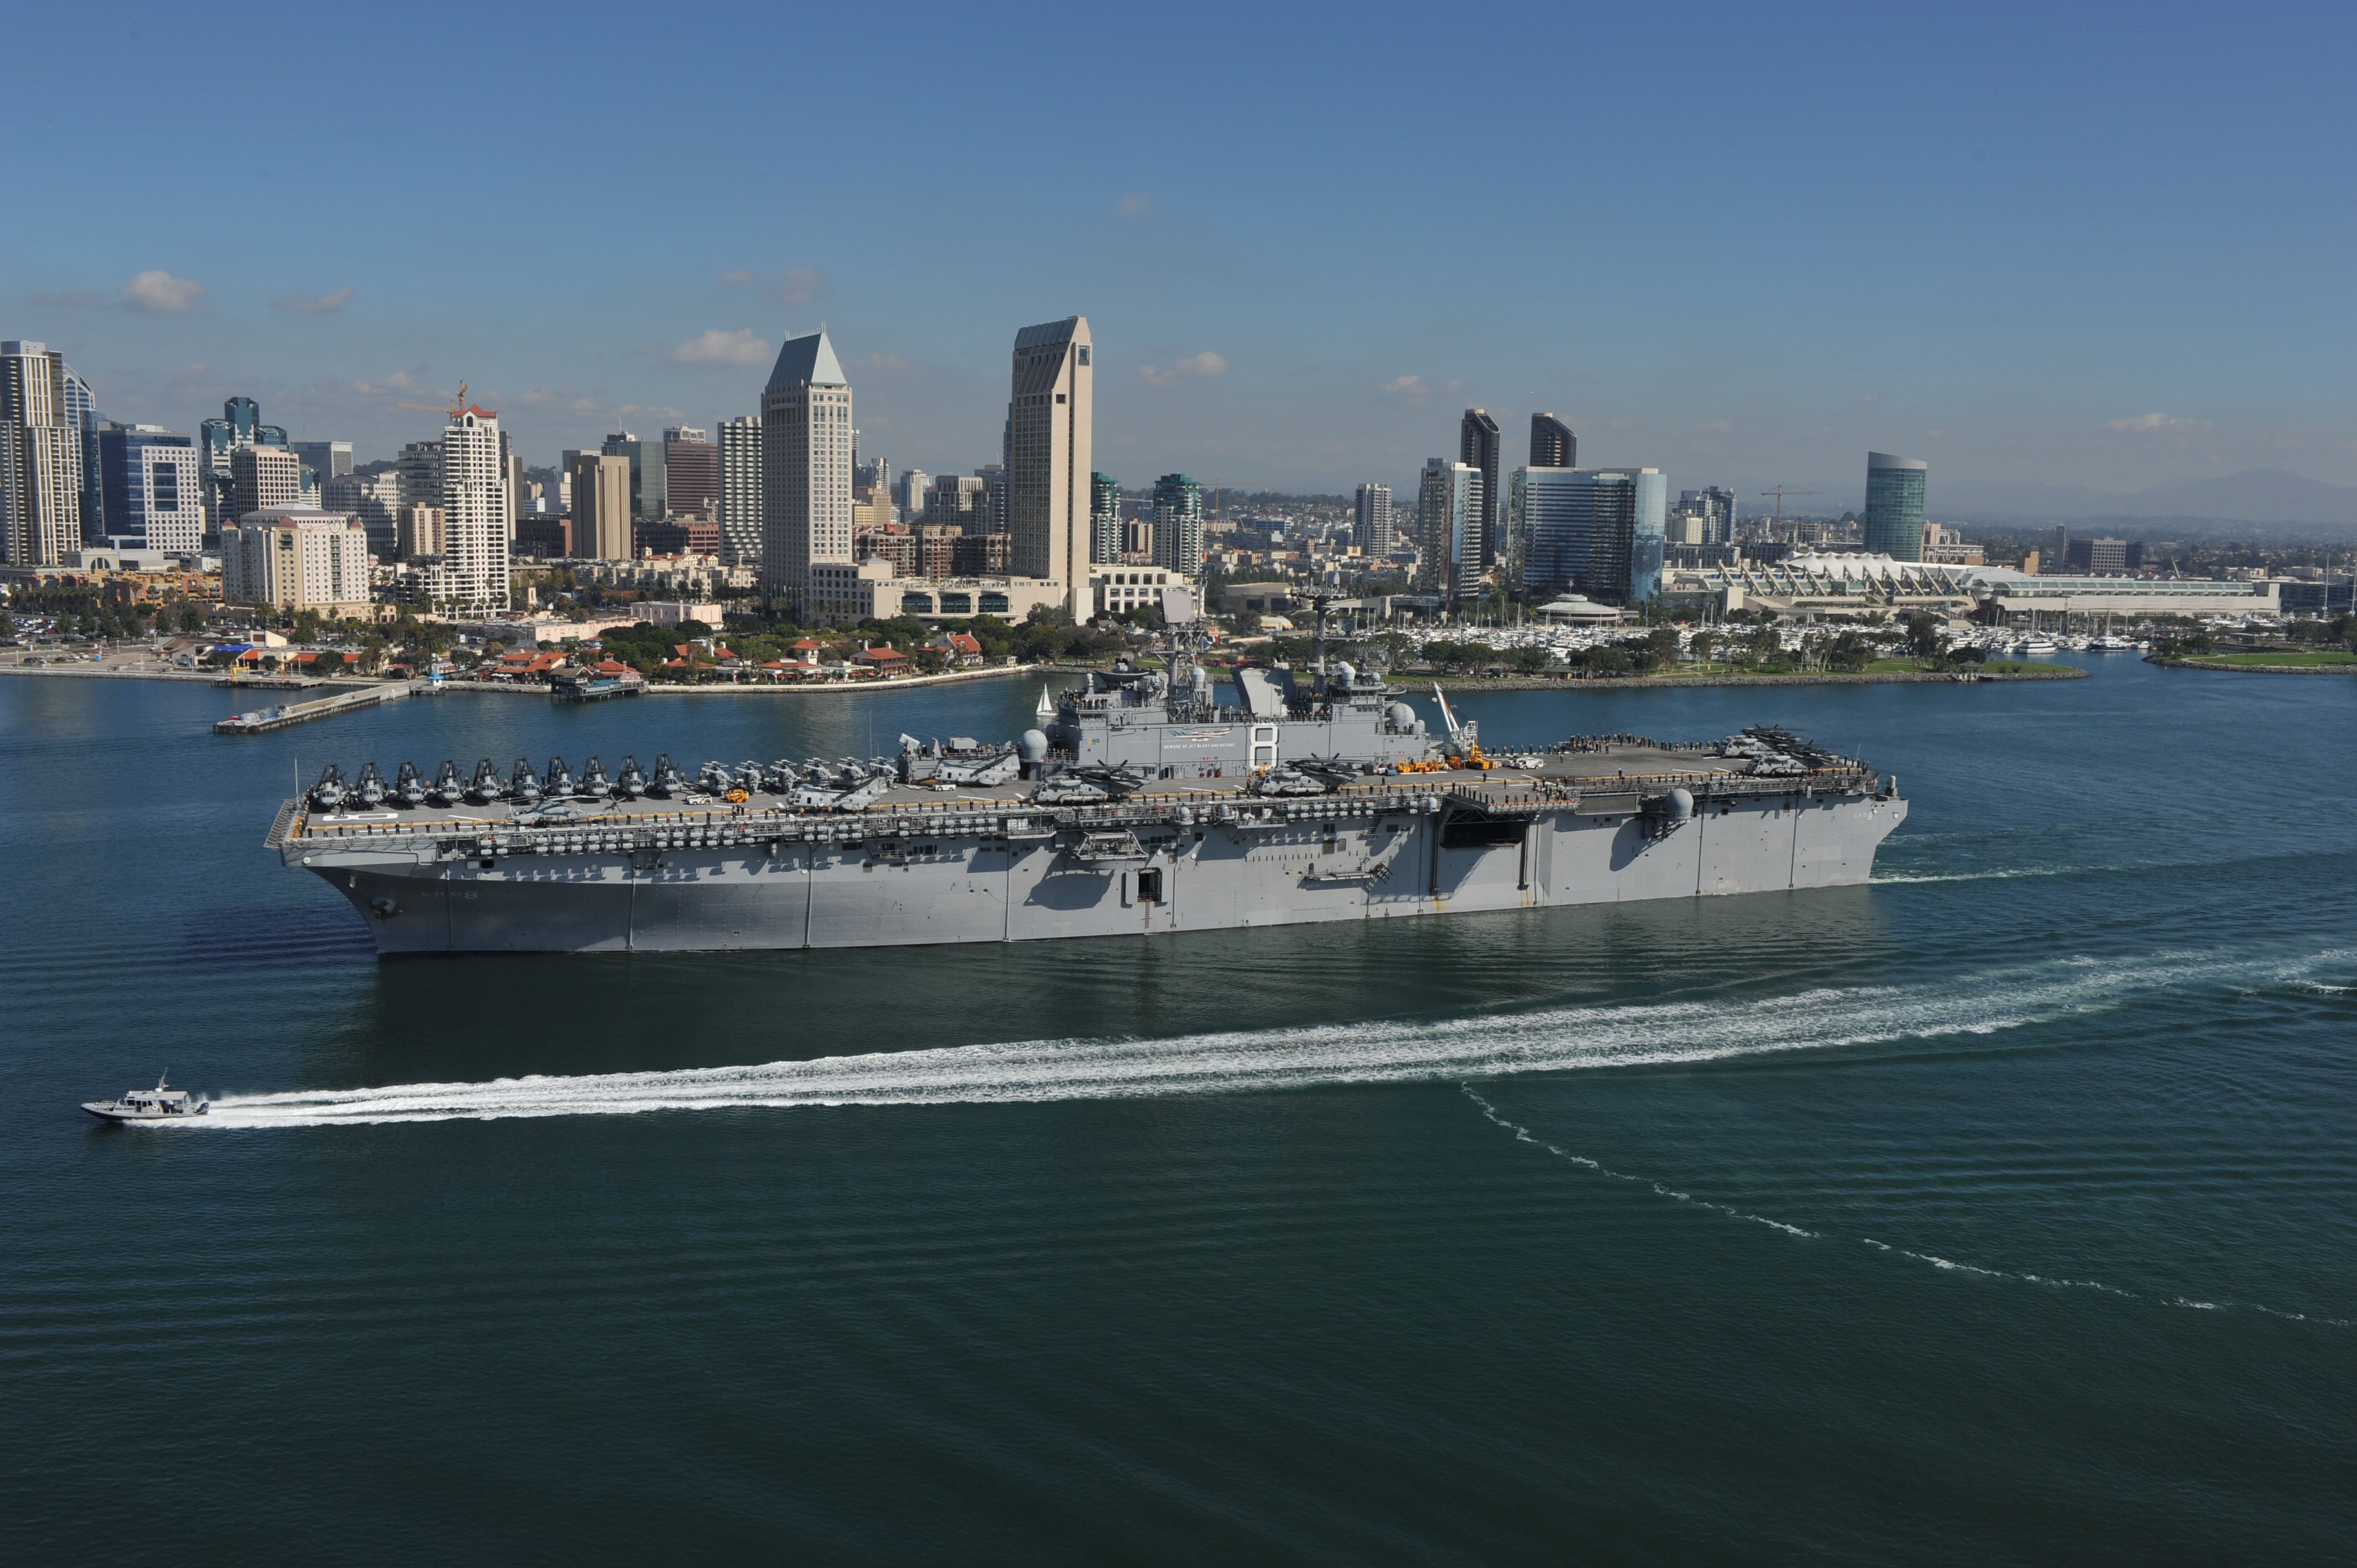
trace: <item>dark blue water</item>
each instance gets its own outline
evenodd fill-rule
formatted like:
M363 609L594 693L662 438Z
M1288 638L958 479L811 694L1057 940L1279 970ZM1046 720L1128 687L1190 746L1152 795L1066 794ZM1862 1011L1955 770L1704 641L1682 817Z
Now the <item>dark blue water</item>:
M344 901L259 849L293 762L473 758L842 754L914 734L1010 734L1038 696L1017 681L878 696L656 699L563 711L523 698L448 695L240 742L206 734L227 694L156 683L0 680L0 1560L165 1563L760 1562L2345 1561L2357 1555L2357 682L2163 671L2118 659L2068 684L1498 695L1464 703L1500 743L1609 729L1695 737L1778 720L1895 769L1915 812L1861 890L1127 942L813 954L377 961ZM162 1069L227 1100L217 1125L171 1132L96 1128L73 1105Z

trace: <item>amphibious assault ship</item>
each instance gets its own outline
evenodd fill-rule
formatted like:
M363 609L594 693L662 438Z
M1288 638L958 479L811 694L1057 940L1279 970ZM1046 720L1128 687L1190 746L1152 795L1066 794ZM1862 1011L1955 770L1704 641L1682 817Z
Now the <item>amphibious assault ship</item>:
M1442 700L1439 735L1380 676L1323 657L1313 671L1240 669L1228 702L1211 679L1189 598L1172 594L1160 662L1091 674L1078 689L1040 698L1036 725L1012 743L902 740L893 758L705 764L692 779L670 760L545 767L443 764L430 781L409 763L388 783L372 762L348 781L337 765L279 811L265 843L286 865L313 871L353 903L383 954L857 947L1127 935L1835 886L1866 882L1878 847L1908 811L1893 780L1780 730L1755 728L1722 742L1668 744L1628 736L1576 738L1541 750L1491 756Z

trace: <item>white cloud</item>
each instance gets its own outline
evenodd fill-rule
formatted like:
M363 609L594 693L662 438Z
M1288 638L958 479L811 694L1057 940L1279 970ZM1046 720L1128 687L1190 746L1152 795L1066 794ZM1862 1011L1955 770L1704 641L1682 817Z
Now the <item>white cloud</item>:
M670 350L667 358L678 363L718 364L741 366L761 363L769 358L771 347L747 329L725 330L715 328Z
M282 310L303 314L319 314L339 312L354 296L355 291L352 286L344 286L319 296L295 292L275 302L276 307Z
M1734 427L1729 420L1718 419L1700 424L1695 427L1695 434L1708 436L1726 435L1731 434Z
M2212 428L2212 422L2173 417L2162 413L2156 412L2106 422L2104 430L2114 435L2133 435L2161 434L2190 435L2207 435Z
M134 275L118 291L125 302L135 307L152 312L173 313L188 311L202 305L208 294L203 285L194 280L176 277L164 269L151 269Z
M1146 192L1135 192L1125 196L1113 209L1117 215L1126 219L1136 219L1157 215L1161 210Z
M750 284L755 280L755 274L746 270L732 270L719 274L717 281L723 285L737 285Z
M1228 360L1217 352L1206 350L1177 361L1167 369L1149 364L1140 367L1139 379L1152 387L1168 387L1188 380L1214 378L1224 374L1229 368Z

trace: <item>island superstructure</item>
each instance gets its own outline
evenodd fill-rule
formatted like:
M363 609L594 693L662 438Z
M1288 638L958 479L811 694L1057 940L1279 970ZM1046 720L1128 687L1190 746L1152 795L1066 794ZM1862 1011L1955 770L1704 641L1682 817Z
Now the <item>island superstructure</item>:
M513 768L441 766L432 780L406 763L389 783L372 762L347 782L339 767L280 810L265 843L285 865L317 874L361 913L381 953L831 948L1132 935L1836 886L1866 882L1879 843L1908 814L1893 779L1773 729L1699 745L1594 739L1491 757L1469 722L1435 736L1396 689L1343 661L1312 671L1243 669L1225 701L1205 665L1190 598L1173 591L1161 663L1092 673L1079 688L1040 698L1036 725L1011 744L903 739L895 758L705 765L693 779L670 761Z

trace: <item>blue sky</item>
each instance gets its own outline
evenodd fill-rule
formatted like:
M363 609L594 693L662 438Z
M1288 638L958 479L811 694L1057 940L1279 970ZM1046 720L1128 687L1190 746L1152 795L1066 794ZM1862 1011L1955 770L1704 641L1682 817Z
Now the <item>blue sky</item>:
M94 379L109 414L188 428L236 391L305 437L347 436L379 456L436 423L399 406L468 381L537 464L606 433L751 412L776 343L823 322L852 373L865 451L940 473L995 457L1013 332L1025 323L1086 313L1099 347L1098 465L1133 485L1178 468L1208 481L1297 489L1408 479L1475 403L1500 415L1515 452L1534 407L1572 419L1587 462L1663 466L1675 484L1861 484L1869 446L1927 456L1942 478L2077 482L2120 489L2267 464L2357 484L2352 298L2354 13L2345 7L242 7L235 21L141 4L27 9L11 20L0 234L0 335L47 339Z

